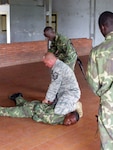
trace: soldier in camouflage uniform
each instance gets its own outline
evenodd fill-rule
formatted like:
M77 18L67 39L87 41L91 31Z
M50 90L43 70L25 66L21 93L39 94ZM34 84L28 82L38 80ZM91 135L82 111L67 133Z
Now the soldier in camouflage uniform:
M83 113L82 109L82 105L79 101L80 96L81 92L80 91L79 86L74 73L70 67L55 57L53 53L48 52L44 57L43 60L46 66L47 66L52 69L51 70L51 82L47 91L45 99L42 102L38 101L27 102L23 97L22 94L15 94L10 97L10 99L14 100L16 103L16 107L9 107L11 108L4 107L0 107L0 116L23 117L28 117L32 118L36 121L38 122L42 122L52 124L59 124L70 125L76 123L79 119L79 117L82 117ZM56 98L58 102L54 103L54 101Z
M65 115L58 115L54 113L54 104L50 105L44 104L40 101L37 100L29 102L24 99L22 94L20 93L16 93L12 95L11 94L10 99L13 100L16 104L16 106L14 107L0 107L0 116L16 117L19 118L31 118L37 122L41 122L49 124L58 124L71 125L76 123L79 119L79 115L77 111L75 111L64 116Z
M51 43L50 47L48 51L54 53L56 57L57 57L65 63L70 66L70 67L73 71L76 63L77 58L77 54L76 51L71 42L68 38L61 35L57 33L55 33L52 27L45 27L44 32L44 36L48 38L49 41L51 41Z
M101 150L112 150L113 148L113 13L108 11L106 11L101 14L98 21L99 21L99 25L101 33L102 33L106 40L99 45L92 49L92 50L90 53L90 55L88 65L86 76L87 76L87 80L93 91L100 99L100 105L99 109L98 122L100 134L101 142Z

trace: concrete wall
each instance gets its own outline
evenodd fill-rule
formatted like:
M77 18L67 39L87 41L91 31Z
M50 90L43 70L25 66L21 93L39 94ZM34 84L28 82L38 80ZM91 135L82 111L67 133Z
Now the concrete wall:
M96 28L95 33L95 45L99 44L100 42L104 40L104 38L100 32L100 31L98 27L98 16L104 11L112 11L113 13L113 0L106 0L108 1L104 0L104 3L103 0L98 0L96 4L96 15L95 24Z
M90 14L89 5L89 0L84 0L86 1L80 0L62 0L62 2L61 4L61 0L53 0L53 12L57 14L58 18L58 32L59 32L69 37L70 38L82 38L86 37L89 38L89 12Z
M104 11L113 11L113 0L74 0L62 0L62 3L61 0L53 0L53 12L57 14L58 16L58 32L59 32L69 37L70 38L91 38L93 41L93 46L97 45L104 40L103 36L102 36L98 27L98 18L101 12L102 13Z
M43 40L44 38L43 34L42 32L45 26L44 13L44 6L42 5L38 5L37 1L31 0L10 0L10 6L11 24L11 42L21 42L30 41ZM0 35L0 43L6 43L6 36L4 32L1 32Z
M65 35L69 38L88 38L93 40L93 46L97 45L98 44L104 40L103 36L102 36L98 27L98 18L101 12L108 10L113 10L112 8L113 4L113 0L83 0L53 0L52 3L52 11L57 14L58 21L57 24L57 29L61 34ZM43 0L10 0L11 12L11 42L19 42L32 41L43 40L45 39L43 35L43 30L45 26L45 17L44 6L42 5L37 5L38 1L42 1L43 3ZM0 43L6 43L6 38L5 33L0 33Z
M11 4L11 41L13 42L32 41L36 40L40 40L44 39L43 34L42 32L45 25L44 20L44 7L40 7L36 5L33 2L33 0L29 1L28 0L26 4L26 0L24 0L23 3L19 3L21 1L18 1L18 4L16 1L13 1Z

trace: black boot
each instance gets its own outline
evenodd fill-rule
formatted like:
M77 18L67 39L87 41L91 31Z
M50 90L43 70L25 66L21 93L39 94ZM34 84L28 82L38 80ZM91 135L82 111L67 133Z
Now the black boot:
M11 100L15 101L17 97L23 97L22 93L15 93L9 96L10 101Z

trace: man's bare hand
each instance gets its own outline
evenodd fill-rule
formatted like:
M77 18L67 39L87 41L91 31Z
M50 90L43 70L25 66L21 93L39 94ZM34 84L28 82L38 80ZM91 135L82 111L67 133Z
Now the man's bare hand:
M52 104L52 102L48 101L50 100L45 99L41 102L47 104Z

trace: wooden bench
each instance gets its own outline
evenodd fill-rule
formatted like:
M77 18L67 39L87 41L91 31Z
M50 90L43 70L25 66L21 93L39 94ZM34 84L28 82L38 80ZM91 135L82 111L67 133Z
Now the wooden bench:
M83 38L80 38L76 39L71 39L72 43L76 50L79 56L89 55L90 51L92 48L92 39Z
M23 64L29 63L38 62L42 60L42 57L47 50L47 41L36 41L31 42L23 42L7 44L0 44L0 67L10 66L14 65Z
M46 51L47 53L47 41L35 41L31 42L22 42L7 44L0 44L0 67L4 67L9 66L23 64L29 63L38 62L42 60L42 56L43 56ZM78 55L81 56L88 55L92 47L92 41L93 40L84 38L81 38L77 39L71 39L73 44L73 45L77 51Z

